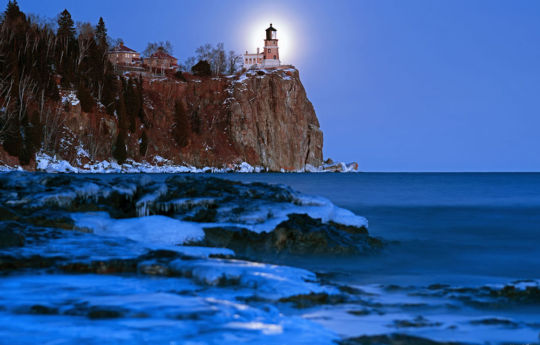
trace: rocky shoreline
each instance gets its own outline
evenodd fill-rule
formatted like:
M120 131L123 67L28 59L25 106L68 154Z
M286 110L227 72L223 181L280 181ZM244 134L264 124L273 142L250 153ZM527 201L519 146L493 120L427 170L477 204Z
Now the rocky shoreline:
M291 171L286 171L283 169L279 171L273 171L260 166L252 166L246 162L235 164L229 164L224 167L211 167L211 166L199 168L187 165L179 165L175 164L171 161L160 156L155 156L151 162L144 161L138 162L128 158L123 164L118 164L115 160L110 161L88 162L82 163L87 156L83 150L79 149L80 153L75 160L74 164L62 159L43 153L36 155L36 163L34 167L30 166L22 167L18 165L10 165L0 162L0 172L23 171L33 171L51 173L228 173L232 172L247 173L281 172L306 173L339 172L359 172L357 163L345 163L341 162L337 163L325 164L318 167L307 165L302 169Z

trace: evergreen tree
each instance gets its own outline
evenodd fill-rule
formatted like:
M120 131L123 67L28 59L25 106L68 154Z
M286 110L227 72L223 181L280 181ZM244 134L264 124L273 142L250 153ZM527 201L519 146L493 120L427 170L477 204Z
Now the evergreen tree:
M185 109L181 100L176 100L175 105L174 118L175 122L173 126L173 136L175 140L180 147L184 147L188 144L189 130L189 126L187 116Z
M60 15L58 21L57 37L60 43L57 47L57 71L62 77L62 83L65 88L71 88L76 78L77 42L75 39L75 30L74 23L69 12L65 9Z
M107 29L106 29L104 21L102 17L101 16L95 30L96 36L96 41L99 47L103 49L108 49L107 38Z
M191 68L193 74L199 76L211 76L212 73L210 64L205 60L200 60L198 63Z
M21 12L17 2L16 0L12 1L10 0L7 5L5 13L5 20L8 21L14 21L20 18L24 18L25 20L25 14Z
M62 39L75 40L75 35L76 31L74 26L74 22L71 17L71 15L67 9L63 9L65 10L61 13L58 20L58 25L57 36Z

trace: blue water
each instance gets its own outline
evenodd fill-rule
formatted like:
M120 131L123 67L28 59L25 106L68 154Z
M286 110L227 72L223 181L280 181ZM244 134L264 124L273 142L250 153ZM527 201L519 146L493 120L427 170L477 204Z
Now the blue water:
M385 239L399 241L379 256L362 260L362 264L357 267L350 267L349 273L355 273L353 278L366 282L391 282L402 281L405 275L411 284L419 281L432 282L467 279L472 280L538 279L540 275L540 174L484 173L362 173L358 174L292 174L226 175L226 177L243 181L257 181L288 185L304 193L324 196L337 205L348 209L368 219L370 233Z
M511 342L516 344L537 342L540 338L539 326L527 327L540 324L540 307L537 303L529 305L498 305L472 308L448 298L419 298L420 290L432 284L447 284L456 288L508 283L514 281L540 278L540 174L532 173L361 173L357 174L284 174L234 175L227 178L289 185L302 192L326 197L334 203L368 219L370 234L390 241L383 252L373 256L343 260L304 261L295 263L316 272L331 273L334 282L355 286L374 293L373 301L384 305L380 316L351 317L345 308L330 308L306 315L344 336L387 333L391 331L426 336L432 339L494 344L501 342ZM412 320L420 315L443 323L441 327L392 328L390 319ZM494 318L515 322L514 326L470 326L470 319ZM393 293L385 290L387 286L407 287L406 291Z
M277 344L290 343L331 344L335 339L365 335L405 333L437 340L456 341L473 344L538 344L540 331L540 301L533 299L522 301L507 300L486 294L486 285L498 291L505 286L540 286L540 174L395 174L361 173L357 174L215 174L217 178L288 185L301 193L325 197L336 205L368 218L370 234L386 242L383 251L370 255L337 259L324 257L284 262L294 268L207 257L208 249L203 249L195 259L169 262L168 270L177 267L172 276L145 274L79 274L50 269L19 270L0 276L0 345L6 339L11 343L99 344L110 343ZM93 233L73 231L62 232L22 248L4 248L2 254L60 256L78 261L136 257L152 248L184 252L196 250L192 247L162 246L170 235L162 224L154 229L161 242L152 236L151 222L164 216L127 221L135 226L124 227L126 221L114 221L104 212L87 213L102 229ZM71 175L45 188L51 175L13 174L7 176L9 189L0 191L0 199L16 209L44 201L53 210L74 202L70 195L84 195L89 203L114 190L129 194L135 183L146 192L132 196L135 200L147 198L167 184L172 175ZM348 293L346 302L297 309L279 302L278 298L315 291L337 294L340 286L358 289L359 293ZM249 211L244 202L251 203L257 214L272 214L283 205L271 200L237 200L230 196L236 189L218 192ZM91 308L121 310L121 316L109 319L95 319L85 316ZM214 280L221 275L235 277L237 285L218 285ZM37 305L54 309L55 313L37 313L30 308ZM235 206L219 201L220 212L232 212ZM180 221L179 216L173 214L168 222ZM261 296L270 298L270 302L259 302ZM262 186L251 186L256 192ZM203 196L195 193L192 200Z

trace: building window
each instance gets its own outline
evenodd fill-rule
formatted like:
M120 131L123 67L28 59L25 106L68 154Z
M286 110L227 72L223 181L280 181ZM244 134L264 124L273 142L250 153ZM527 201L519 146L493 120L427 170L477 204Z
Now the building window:
M274 61L276 59L276 55L274 55L273 57Z
M268 49L268 53L272 52L271 51L271 49Z

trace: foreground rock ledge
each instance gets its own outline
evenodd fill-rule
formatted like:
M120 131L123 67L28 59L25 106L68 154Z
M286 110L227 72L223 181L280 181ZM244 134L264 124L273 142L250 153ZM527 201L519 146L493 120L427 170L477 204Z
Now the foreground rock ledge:
M333 255L338 256L366 254L376 251L382 247L382 241L369 236L366 228L342 225L334 222L323 223L320 219L314 219L305 214L290 214L287 220L279 224L273 231L258 233L240 227L216 227L204 228L205 236L202 241L190 243L196 245L212 247L224 247L233 250L238 256L256 259L289 256L308 256Z

